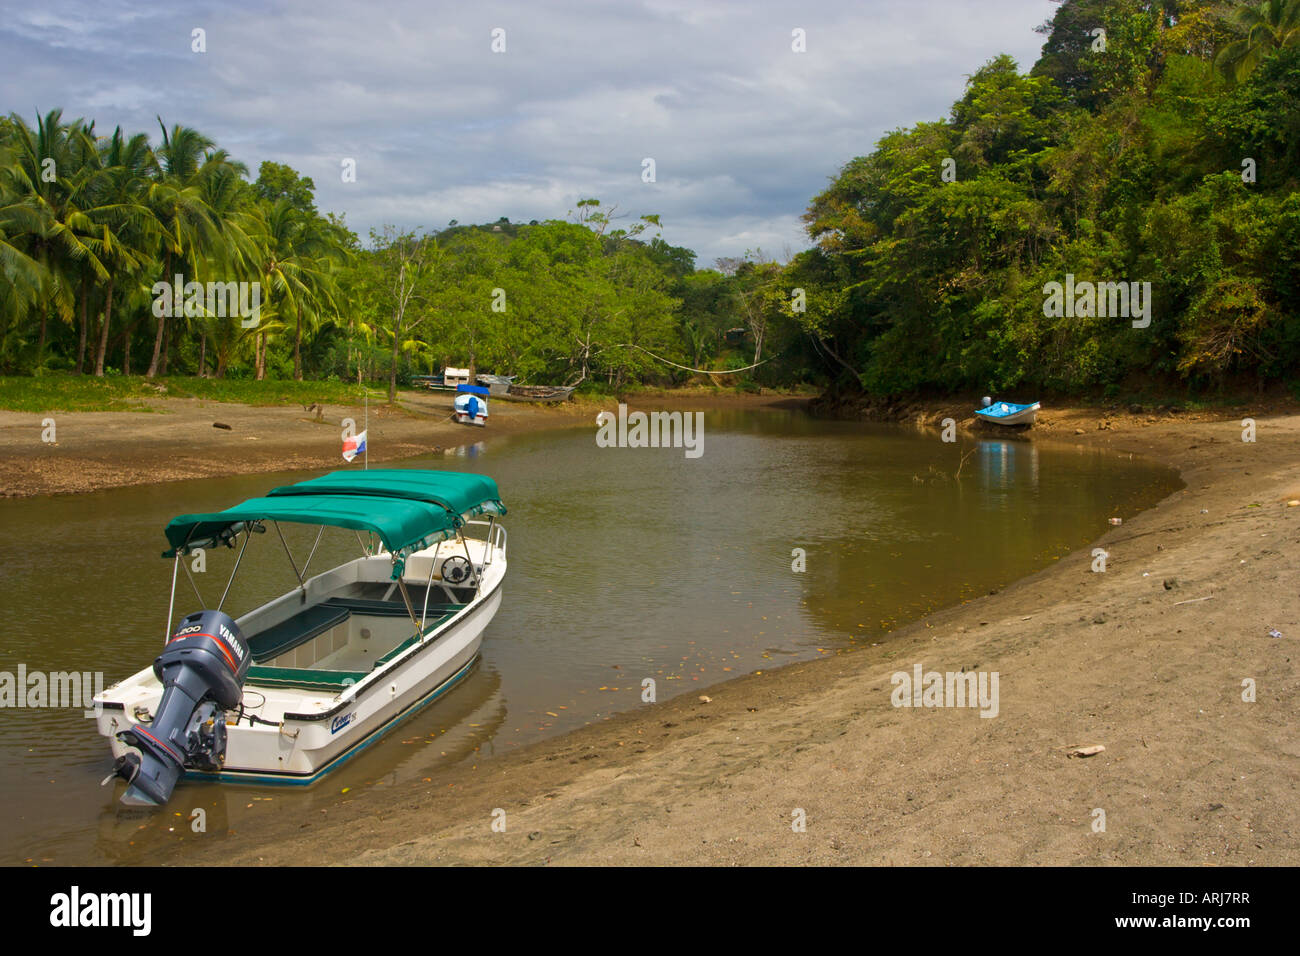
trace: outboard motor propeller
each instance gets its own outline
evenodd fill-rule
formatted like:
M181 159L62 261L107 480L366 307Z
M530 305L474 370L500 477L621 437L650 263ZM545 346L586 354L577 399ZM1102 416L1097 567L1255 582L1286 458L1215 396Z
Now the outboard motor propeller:
M117 738L140 752L127 752L116 762L115 773L129 783L121 802L136 805L162 805L168 800L183 769L219 770L224 763L227 739L224 711L238 707L242 698L242 686L251 662L250 648L233 619L220 611L198 611L182 619L152 668L164 687L155 717L147 728L141 724L117 734Z

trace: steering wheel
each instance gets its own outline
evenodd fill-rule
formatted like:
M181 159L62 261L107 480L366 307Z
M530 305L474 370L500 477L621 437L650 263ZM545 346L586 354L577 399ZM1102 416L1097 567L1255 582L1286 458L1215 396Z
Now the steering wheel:
M461 584L469 578L472 572L472 568L468 559L459 555L454 555L445 559L442 564L440 573L443 580L455 584Z

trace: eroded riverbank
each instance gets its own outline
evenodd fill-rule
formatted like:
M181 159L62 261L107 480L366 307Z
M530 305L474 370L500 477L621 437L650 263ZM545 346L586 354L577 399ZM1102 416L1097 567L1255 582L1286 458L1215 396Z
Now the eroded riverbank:
M615 401L585 400L546 405L499 400L491 402L491 424L482 430L450 421L450 393L403 392L398 407L327 406L320 415L301 407L259 407L194 399L162 398L141 401L153 412L62 412L43 415L0 410L0 497L64 494L198 478L341 467L341 423L350 417L357 432L367 427L370 462L379 463L434 453L493 437L539 431L593 420L600 410L614 407ZM809 399L779 395L741 395L709 390L686 390L632 400L649 406L700 409L730 408L803 407ZM55 442L43 441L46 418L53 419Z
M1187 486L1096 542L1110 554L1106 573L1093 573L1088 548L996 594L930 615L883 644L728 681L495 758L348 800L305 821L260 817L220 842L190 841L172 857L174 863L616 863L1293 864L1300 860L1300 754L1295 641L1300 637L1300 509L1286 504L1300 496L1300 417L1260 418L1256 443L1243 443L1239 421L1127 423L1077 434L1076 441L1153 457L1179 469ZM999 671L1000 716L985 720L972 710L891 707L891 674L920 662L928 669ZM1098 756L1071 760L1069 748L1104 744ZM490 827L497 808L507 811L506 833ZM794 811L806 812L807 832L792 831Z

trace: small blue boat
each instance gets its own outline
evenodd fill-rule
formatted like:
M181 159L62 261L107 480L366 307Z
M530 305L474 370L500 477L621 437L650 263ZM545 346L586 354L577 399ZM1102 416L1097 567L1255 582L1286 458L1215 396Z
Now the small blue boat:
M1031 425L1035 422L1037 414L1041 407L1039 401L1028 404L1020 404L1005 402L990 402L984 407L975 411L976 416L986 421L1000 425Z

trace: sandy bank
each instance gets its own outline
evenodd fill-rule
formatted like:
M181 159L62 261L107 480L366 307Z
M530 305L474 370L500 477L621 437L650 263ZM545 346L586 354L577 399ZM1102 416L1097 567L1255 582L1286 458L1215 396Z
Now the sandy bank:
M929 616L880 646L752 675L676 699L421 782L362 793L311 819L250 821L225 839L187 847L175 863L556 864L1294 864L1300 861L1300 677L1300 508L1285 503L1300 496L1300 416L1258 417L1257 442L1244 444L1239 417L1215 421L1125 413L1106 419L1083 411L1053 413L1038 433L1153 457L1179 468L1188 486L1096 542L1110 553L1106 573L1092 573L1088 548L994 595ZM936 671L998 671L1000 678L999 716L985 720L973 709L892 707L891 675L917 664ZM1105 753L1072 760L1068 748L1104 744ZM496 807L507 811L507 832L490 829ZM806 833L791 830L796 809L806 813ZM1254 682L1255 701L1243 701L1243 681Z
M342 467L341 432L343 419L352 418L359 432L366 423L364 407L327 406L320 417L301 407L260 407L182 398L144 399L151 412L63 412L46 415L0 411L0 497L72 493L122 486L250 473ZM498 436L592 421L601 408L613 408L616 401L576 401L549 405L498 401L491 402L490 426L480 429L451 422L451 397L448 393L403 392L397 407L369 406L368 440L371 464L407 458ZM631 403L664 407L716 408L803 404L804 400L772 395L741 395L701 390L635 397ZM43 419L54 418L56 443L43 442Z

